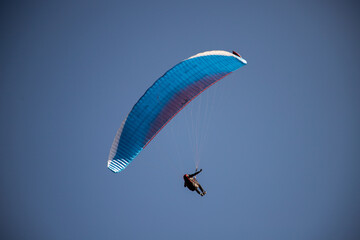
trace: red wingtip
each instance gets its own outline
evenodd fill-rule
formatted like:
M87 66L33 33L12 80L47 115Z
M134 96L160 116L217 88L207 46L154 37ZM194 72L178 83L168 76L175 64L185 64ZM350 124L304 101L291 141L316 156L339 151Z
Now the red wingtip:
M238 56L242 58L240 54L235 51L232 51L233 54Z

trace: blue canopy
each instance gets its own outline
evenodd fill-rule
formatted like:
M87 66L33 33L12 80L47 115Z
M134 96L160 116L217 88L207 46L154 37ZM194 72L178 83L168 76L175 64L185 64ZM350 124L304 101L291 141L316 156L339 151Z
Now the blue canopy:
M173 117L193 99L209 87L230 73L247 64L247 62L240 55L235 52L232 53L224 51L207 51L193 56L181 62L168 71L153 84L138 101L134 106L118 130L111 148L108 160L108 168L115 172L119 172L123 170Z

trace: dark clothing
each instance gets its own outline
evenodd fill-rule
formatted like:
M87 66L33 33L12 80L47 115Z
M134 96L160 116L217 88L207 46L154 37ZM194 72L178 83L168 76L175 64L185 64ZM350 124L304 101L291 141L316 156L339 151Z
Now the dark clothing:
M193 174L186 174L183 176L184 180L184 187L187 187L189 190L194 191L195 191L202 196L206 194L206 190L205 192L199 183L196 179L196 175L200 173L202 170L201 168L201 170L196 172ZM199 188L201 191L201 192L197 189Z

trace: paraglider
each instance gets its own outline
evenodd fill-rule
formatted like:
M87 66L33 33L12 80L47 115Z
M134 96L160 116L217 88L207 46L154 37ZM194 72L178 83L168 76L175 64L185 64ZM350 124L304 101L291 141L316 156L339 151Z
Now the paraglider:
M246 60L242 58L239 54L235 52L231 53L226 51L217 50L215 51L209 51L197 54L189 58L184 60L169 70L152 85L138 101L134 106L121 125L115 136L110 152L107 167L114 172L119 172L126 168L131 161L141 152L164 126L180 111L192 100L209 87L224 77L241 67L247 64Z
M183 176L184 182L184 187L186 187L190 190L192 191L196 191L200 196L204 196L206 193L198 181L197 182L196 175L198 174L203 171L202 170L201 168L200 170L195 172L196 173L190 174L186 174ZM201 192L199 190L200 188Z

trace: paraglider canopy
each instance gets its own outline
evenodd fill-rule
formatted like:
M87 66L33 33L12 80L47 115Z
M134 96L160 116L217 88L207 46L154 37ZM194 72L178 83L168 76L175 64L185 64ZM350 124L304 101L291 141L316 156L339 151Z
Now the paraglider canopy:
M156 135L175 115L197 96L209 87L224 77L248 63L235 51L232 53L220 50L214 50L197 54L181 62L168 71L153 84L137 102L123 122L115 137L110 152L108 160L108 168L115 172L119 172L125 168Z

